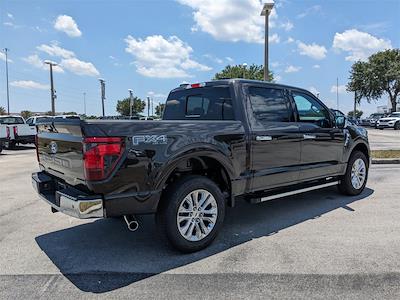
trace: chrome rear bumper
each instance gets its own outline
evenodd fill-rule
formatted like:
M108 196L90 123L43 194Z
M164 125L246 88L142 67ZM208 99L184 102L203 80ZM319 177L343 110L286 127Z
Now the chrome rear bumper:
M46 202L55 210L70 216L81 219L94 218L101 218L105 217L105 211L103 205L103 198L99 195L87 195L73 188L68 187L61 189L56 188L57 184L54 179L43 172L32 173L32 183L33 187L38 193L42 200Z

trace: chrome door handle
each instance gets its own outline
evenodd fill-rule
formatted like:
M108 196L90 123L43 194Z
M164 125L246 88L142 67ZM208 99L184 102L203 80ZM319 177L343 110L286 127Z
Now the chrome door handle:
M316 139L316 135L304 134L303 137L305 139Z
M271 141L273 139L272 136L256 136L256 140L259 141Z

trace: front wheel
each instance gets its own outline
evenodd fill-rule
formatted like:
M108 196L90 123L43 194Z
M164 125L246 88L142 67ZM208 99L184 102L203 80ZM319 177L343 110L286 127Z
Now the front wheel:
M368 172L368 161L366 157L363 153L359 151L355 151L350 157L345 175L343 176L339 185L338 186L340 192L344 194L353 196L361 193L364 189L367 182Z
M163 199L156 217L159 228L161 232L167 239L172 246L183 252L194 252L206 248L216 237L223 223L225 212L225 203L223 195L218 186L208 178L200 176L188 176L173 184L167 191L166 197Z
M394 130L400 130L400 121L396 122L394 126Z

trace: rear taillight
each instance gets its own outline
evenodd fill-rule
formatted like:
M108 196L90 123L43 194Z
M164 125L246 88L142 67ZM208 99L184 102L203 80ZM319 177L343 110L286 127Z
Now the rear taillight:
M10 139L10 129L7 125L6 130L6 138L9 139Z
M114 169L121 157L123 152L123 139L119 137L90 137L84 139L83 144L84 142L84 168L85 176L86 180L102 180L108 177Z
M13 126L13 128L14 138L18 137L18 127L17 126Z

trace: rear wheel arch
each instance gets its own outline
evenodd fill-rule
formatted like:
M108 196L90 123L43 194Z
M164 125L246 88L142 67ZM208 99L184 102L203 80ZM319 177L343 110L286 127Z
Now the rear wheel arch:
M230 205L232 187L231 186L231 179L233 175L232 167L223 162L214 155L210 155L198 153L197 155L186 155L175 161L169 164L168 169L160 177L158 189L162 190L158 207L162 201L163 197L167 192L168 187L172 186L175 182L187 176L196 175L203 176L210 179L217 184L221 191L227 199Z

